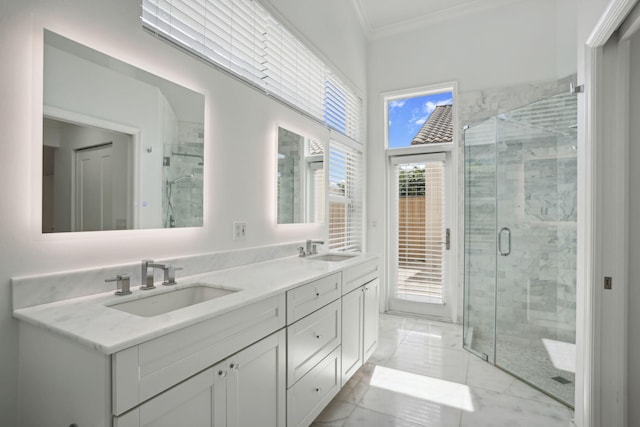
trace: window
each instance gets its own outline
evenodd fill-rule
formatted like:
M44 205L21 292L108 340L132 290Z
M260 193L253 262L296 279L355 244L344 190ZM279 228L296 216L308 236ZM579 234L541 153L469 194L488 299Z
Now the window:
M351 87L339 78L334 71L292 34L255 0L142 0L142 21L144 27L205 60L228 71L266 93L310 115L328 126L357 141L361 138L362 101Z
M428 144L453 142L453 91L448 88L442 91L412 96L387 99L386 106L386 112L388 120L388 148L419 147Z
M328 193L329 201L329 234L328 245L330 250L334 250L350 252L357 252L362 250L363 209L362 153L352 146L331 140L329 146L329 164L328 171L329 189Z

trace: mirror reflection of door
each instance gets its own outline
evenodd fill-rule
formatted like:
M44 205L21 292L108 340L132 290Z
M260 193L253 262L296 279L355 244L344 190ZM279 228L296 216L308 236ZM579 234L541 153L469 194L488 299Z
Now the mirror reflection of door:
M115 230L117 229L133 229L133 139L132 135L101 128L66 122L46 117L43 126L44 145L43 150L43 233L56 232Z
M112 167L113 143L111 142L103 145L76 150L75 174L76 178L76 194L75 198L76 226L75 231L100 231L113 229L112 212L113 199L112 190Z

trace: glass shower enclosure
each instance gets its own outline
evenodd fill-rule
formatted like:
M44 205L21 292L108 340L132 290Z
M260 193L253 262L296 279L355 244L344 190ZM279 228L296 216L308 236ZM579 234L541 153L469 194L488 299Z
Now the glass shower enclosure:
M562 94L545 99L472 125L465 129L465 264L464 345L467 350L521 379L569 406L574 405L576 297L576 237L577 159L576 140L577 105L575 94Z

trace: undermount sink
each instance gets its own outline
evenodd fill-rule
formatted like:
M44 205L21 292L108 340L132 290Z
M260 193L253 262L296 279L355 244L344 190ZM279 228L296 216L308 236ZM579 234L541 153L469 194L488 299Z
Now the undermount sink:
M325 254L311 257L310 259L315 260L331 262L340 262L345 261L354 257L358 255L354 254L337 254L333 253L335 254Z
M238 290L225 289L205 284L195 284L191 286L170 291L151 295L146 297L109 306L110 308L118 310L143 317L151 317L163 314L235 293Z

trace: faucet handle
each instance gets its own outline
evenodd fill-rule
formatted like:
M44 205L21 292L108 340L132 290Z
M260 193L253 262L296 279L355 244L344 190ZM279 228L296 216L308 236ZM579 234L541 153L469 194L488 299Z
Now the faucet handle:
M175 277L175 272L178 270L183 270L183 268L181 267L174 267L170 264L168 264L162 267L164 274L164 281L161 283L166 286L173 285L177 284Z
M115 278L105 279L105 282L110 282L117 281L117 289L114 294L119 296L131 294L130 285L130 276L127 274L123 274L121 275L117 275Z

